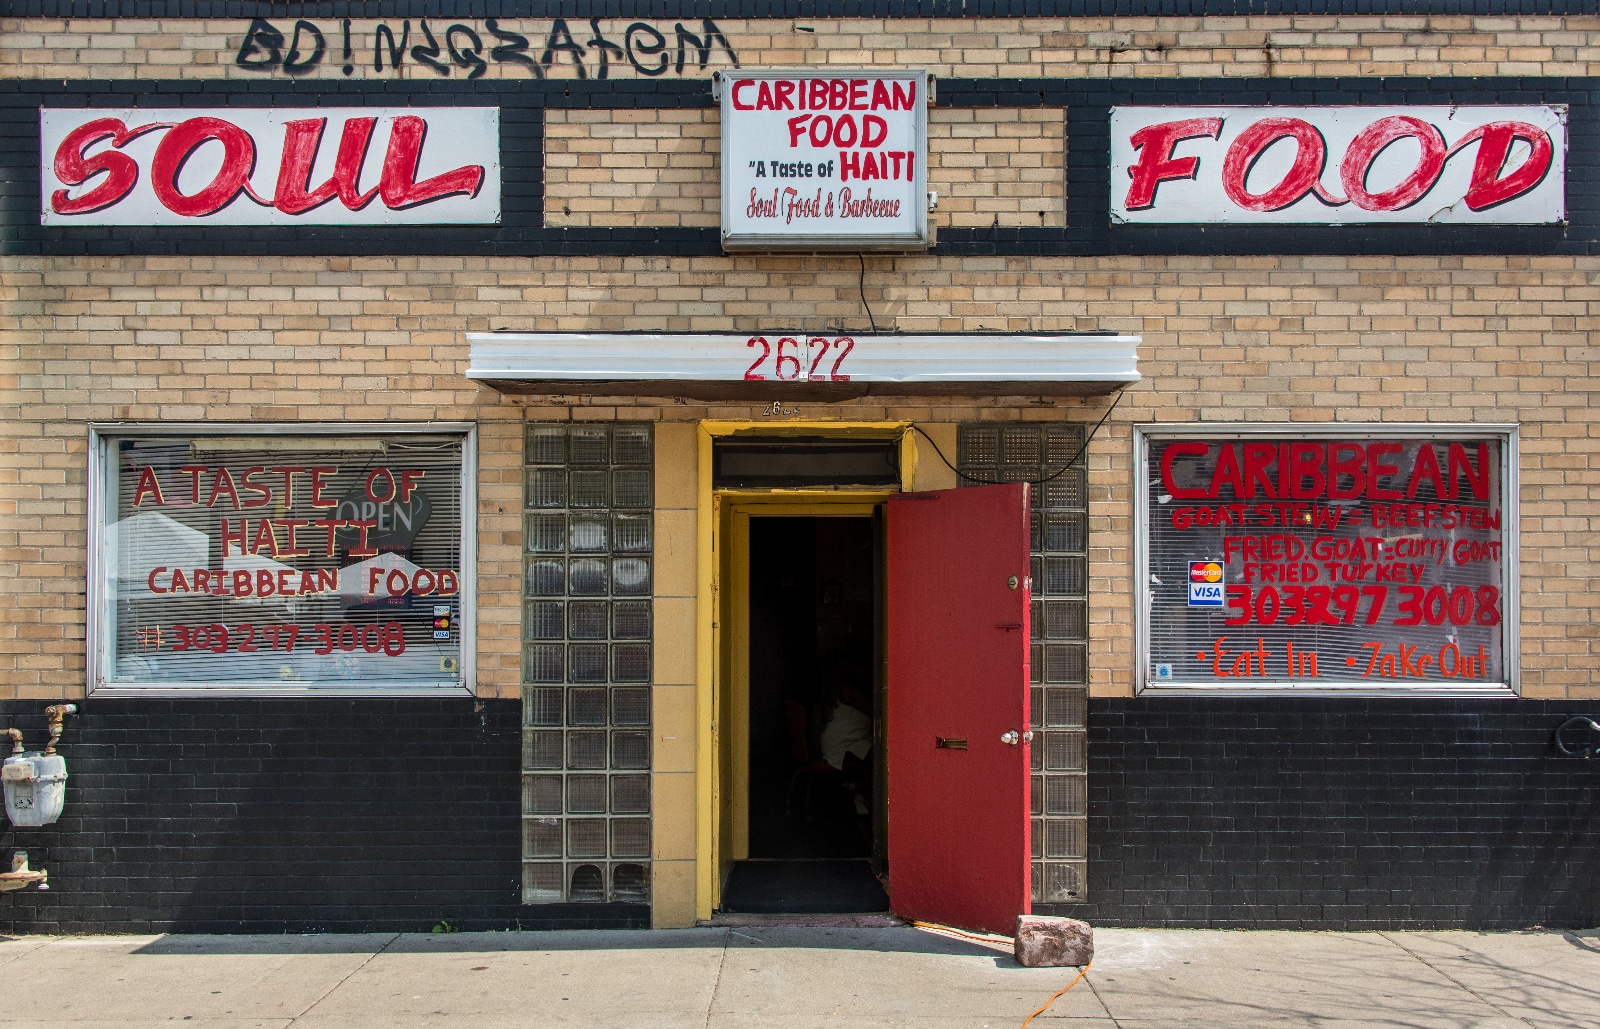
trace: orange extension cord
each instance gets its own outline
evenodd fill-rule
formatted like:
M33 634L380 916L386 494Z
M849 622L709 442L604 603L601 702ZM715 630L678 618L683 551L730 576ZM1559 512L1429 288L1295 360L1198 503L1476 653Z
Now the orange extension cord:
M910 920L909 924L913 927L952 934L985 943L1013 943L1013 938L997 935L980 935L936 923ZM1019 1029L1026 1029L1033 1019L1044 1012L1060 997L1077 985L1085 976L1092 965L1092 961L1083 966L1072 982L1054 994L1039 1008L1030 1014Z
M1081 968L1077 977L1065 987L1050 997L1045 1004L1028 1016L1019 1029L1027 1029L1028 1024L1036 1017L1044 1012L1058 998L1070 990L1080 981L1084 978L1092 963L1092 961Z

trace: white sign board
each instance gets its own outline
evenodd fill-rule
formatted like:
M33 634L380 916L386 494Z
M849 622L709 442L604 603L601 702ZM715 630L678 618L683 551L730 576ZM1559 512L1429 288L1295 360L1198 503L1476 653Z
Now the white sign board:
M722 139L722 243L727 250L906 250L928 246L926 176L926 115L929 81L926 71L772 69L718 74Z
M471 347L468 378L499 383L572 384L578 393L606 383L654 383L668 395L682 384L742 384L758 391L793 384L911 393L965 384L1007 384L1022 392L1050 392L1051 383L1101 383L1108 389L1138 381L1137 356L1139 337L1089 334L1033 335L1014 334L857 336L775 332L758 335L618 333L498 332L466 334Z
M53 226L498 224L501 216L498 108L413 108L137 109L41 109L41 223Z
M1111 112L1111 218L1114 223L1350 224L1355 223L1547 224L1565 222L1566 106L1414 107L1116 107Z

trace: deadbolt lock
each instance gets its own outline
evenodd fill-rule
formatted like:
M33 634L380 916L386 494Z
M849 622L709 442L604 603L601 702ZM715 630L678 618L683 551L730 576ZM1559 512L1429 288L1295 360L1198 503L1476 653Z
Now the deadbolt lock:
M1009 577L1007 584L1008 588L1014 590L1018 588L1019 582L1018 576L1013 575Z
M1020 733L1016 730L1010 730L1002 734L1001 740L1004 744L1015 747L1021 742L1032 742L1034 735L1032 730Z
M1007 583L1008 588L1013 590L1017 589L1019 585L1031 590L1032 586L1032 582L1031 577L1023 577L1019 579L1017 575L1013 575L1008 578Z

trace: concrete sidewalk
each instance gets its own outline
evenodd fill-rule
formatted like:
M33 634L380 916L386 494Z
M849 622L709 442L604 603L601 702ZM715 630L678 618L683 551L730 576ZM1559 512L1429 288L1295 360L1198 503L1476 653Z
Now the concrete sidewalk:
M531 1026L858 1029L893 1026L1013 1029L1076 973L1074 969L1022 969L1005 949L913 928L804 928L763 926L664 931L394 935L88 937L0 939L0 1027L198 1027L328 1029ZM1089 976L1032 1024L1076 1029L1273 1026L1540 1029L1600 1026L1600 933L1518 932L1301 933L1107 929L1096 932L1097 956Z

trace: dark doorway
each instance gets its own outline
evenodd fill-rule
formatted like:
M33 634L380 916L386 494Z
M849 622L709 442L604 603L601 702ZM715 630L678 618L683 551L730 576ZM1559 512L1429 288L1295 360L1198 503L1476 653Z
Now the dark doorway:
M751 517L750 524L749 862L736 863L724 894L725 907L734 911L853 912L887 910L889 902L873 873L881 822L880 629L882 552L876 520L863 517Z

